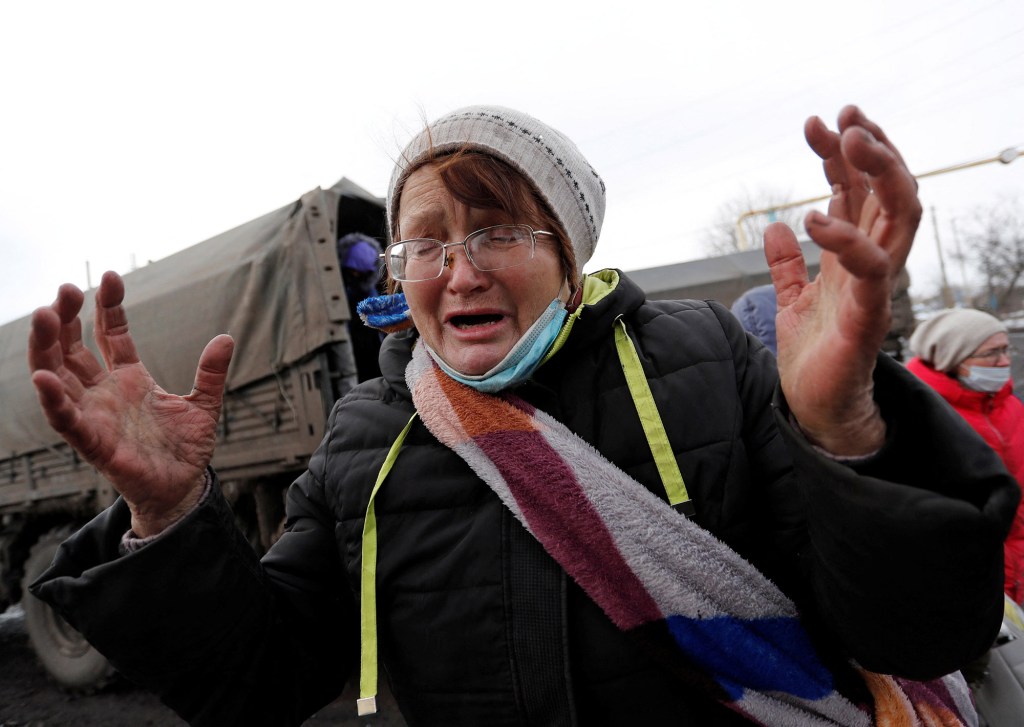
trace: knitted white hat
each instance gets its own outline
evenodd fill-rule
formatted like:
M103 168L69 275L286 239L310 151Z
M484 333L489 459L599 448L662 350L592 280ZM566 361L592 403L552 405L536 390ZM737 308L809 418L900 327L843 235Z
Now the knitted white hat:
M509 164L525 176L548 204L568 236L580 271L593 254L600 234L605 208L605 185L572 141L556 130L524 113L498 106L471 106L454 111L433 122L407 145L393 173L387 194L388 234L394 235L401 192L408 175L432 155L441 155L466 147L487 153Z
M946 309L917 326L909 341L911 352L938 371L946 373L952 372L986 340L997 333L1007 331L1005 324L993 316L975 309Z

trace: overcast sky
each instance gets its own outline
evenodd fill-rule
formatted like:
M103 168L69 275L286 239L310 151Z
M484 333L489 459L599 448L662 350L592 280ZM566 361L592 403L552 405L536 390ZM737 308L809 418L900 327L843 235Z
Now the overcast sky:
M1017 0L908 0L904 2L718 2L671 10L665 0L620 2L376 2L324 2L4 2L0 8L0 240L3 265L0 322L11 320L50 300L61 281L85 285L107 268L127 272L291 202L307 191L346 176L375 194L384 195L392 161L421 121L474 102L500 104L525 110L572 137L607 183L608 207L601 243L588 271L612 265L628 270L703 257L702 236L724 203L768 189L799 200L827 192L817 160L801 139L803 120L816 113L832 124L843 103L857 102L888 131L916 174L994 156L1007 147L1024 148L1024 4ZM1011 164L987 164L921 181L926 214L910 263L915 292L938 287L933 207L941 242L952 250L951 222L1008 197L1024 197L1024 157ZM959 269L946 260L951 282L959 282Z

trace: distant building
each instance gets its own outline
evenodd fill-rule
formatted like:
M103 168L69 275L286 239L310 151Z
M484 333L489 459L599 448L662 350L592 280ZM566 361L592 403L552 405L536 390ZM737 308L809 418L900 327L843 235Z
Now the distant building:
M644 269L627 271L631 279L639 285L651 299L714 299L729 307L748 288L772 282L762 248L721 256ZM800 242L807 265L809 277L813 278L819 270L821 249L811 241Z

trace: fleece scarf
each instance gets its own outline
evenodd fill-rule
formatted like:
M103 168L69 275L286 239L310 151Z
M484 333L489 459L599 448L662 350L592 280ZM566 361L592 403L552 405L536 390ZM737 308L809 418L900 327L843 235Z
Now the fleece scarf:
M634 635L674 674L756 723L778 727L841 725L845 727L940 725L951 727L978 724L965 682L958 673L925 684L861 671L874 699L874 706L855 704L836 690L833 676L818 658L792 601L741 556L646 489L559 422L513 394L485 395L448 377L432 359L425 346L416 346L405 375L424 426L441 442L458 454L495 492L512 513L620 629Z

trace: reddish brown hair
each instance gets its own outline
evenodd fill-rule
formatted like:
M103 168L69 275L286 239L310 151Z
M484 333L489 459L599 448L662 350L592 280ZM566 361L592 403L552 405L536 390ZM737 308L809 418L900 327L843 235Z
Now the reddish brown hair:
M464 148L440 157L429 157L422 165L435 164L446 189L456 200L474 208L500 210L516 222L521 222L517 217L525 212L541 225L541 229L554 233L564 274L572 287L576 286L578 278L575 252L562 227L548 205L525 177L508 163L483 153Z

